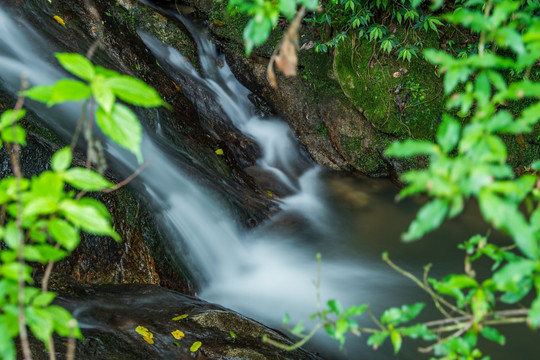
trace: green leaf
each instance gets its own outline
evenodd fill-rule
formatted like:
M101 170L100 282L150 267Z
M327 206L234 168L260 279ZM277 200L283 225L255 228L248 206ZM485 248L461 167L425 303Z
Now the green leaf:
M7 279L15 281L18 281L19 273L20 268L21 270L21 264L17 262L9 263L0 266L0 274ZM33 283L33 279L32 279L31 275L33 271L31 267L25 264L22 267L25 281L31 284Z
M443 123L439 127L437 134L437 142L441 147L442 151L445 153L449 152L455 147L459 140L460 131L461 125L452 117L444 113L443 118Z
M29 202L25 204L22 212L23 218L32 216L37 215L46 215L51 214L56 212L58 208L57 202L53 199L46 197L33 197Z
M245 43L246 51L246 55L249 55L254 47L262 44L265 42L269 35L273 24L269 18L261 17L256 20L256 18L251 18L244 29L243 38Z
M442 222L448 212L448 201L445 199L434 199L420 209L416 217L411 223L407 232L401 236L404 241L411 241L419 239L426 233L438 227Z
M343 312L342 307L339 301L335 299L330 299L332 300L328 300L327 305L330 310L337 315L339 315Z
M67 220L86 231L93 234L104 235L108 235L119 241L120 237L112 228L108 218L104 216L100 209L92 204L79 201L75 201L70 199L65 199L60 204L60 210Z
M293 18L296 13L296 7L297 5L295 0L279 0L279 8L280 12L284 15L290 20Z
M24 117L26 113L26 109L22 109L17 111L13 110L7 110L3 112L0 118L0 129L4 129L10 126L14 123L20 120Z
M142 128L136 116L129 108L124 105L118 103L114 105L111 114L107 114L102 108L98 108L96 112L96 120L98 125L103 132L119 145L129 150L137 156L139 163L142 162L142 155L140 149L142 138Z
M537 297L533 302L530 308L528 315L528 319L530 323L530 326L535 329L540 327L540 297Z
M302 323L303 322L299 322L291 331L293 334L297 335L301 335L305 329L305 328Z
M78 339L83 339L82 333L81 333L79 328L77 322L66 309L56 305L52 305L46 308L46 312L50 315L53 320L54 324L54 329L59 335L64 337L73 336Z
M88 81L88 82L92 81L95 75L94 67L90 61L82 55L75 53L55 53L56 57L62 66L71 73L78 77Z
M121 75L114 77L105 79L104 85L112 90L116 96L117 96L122 100L130 104L145 107L153 107L163 105L164 103L156 90L139 79Z
M436 146L432 143L427 141L420 141L408 139L403 142L394 142L389 146L385 152L386 156L401 157L409 157L419 155L439 155L439 151Z
M312 11L316 9L318 7L319 3L319 1L317 0L298 0L298 3L302 5L305 5L307 9Z
M88 99L91 95L91 91L89 87L85 84L81 82L76 80L66 79L62 79L53 85L51 92L51 96L47 104L50 107L56 104L71 101L76 101Z
M414 339L421 338L427 341L431 341L437 339L437 335L433 333L428 329L426 325L422 324L417 324L412 326L398 329L403 336L409 337Z
M36 86L24 92L24 95L29 98L43 103L47 103L51 100L52 94L53 85L45 85L41 86Z
M508 291L517 292L520 290L518 284L520 284L523 278L530 278L532 275L536 267L536 262L532 260L519 258L509 263L496 272L492 277L498 289L502 291Z
M381 346L389 335L388 331L382 331L374 334L369 337L367 341L367 344L375 349L376 349Z
M11 338L15 336L10 336L8 329L9 324L6 320L7 316L0 314L0 358L7 360L16 360L16 353L14 343Z
M287 313L285 313L283 317L282 323L285 325L289 323L290 321L290 315Z
M5 226L4 230L3 239L6 245L11 249L17 249L19 246L22 239L23 235L21 231L16 225L14 221L9 221L7 225Z
M54 299L56 295L52 292L44 291L46 292L40 292L37 296L33 298L32 303L33 306L37 307L41 307L48 306Z
M103 108L104 111L109 114L111 112L115 102L115 96L112 89L105 83L105 77L102 75L98 75L95 79L91 84L91 90L94 97L98 105Z
M399 351L401 347L402 343L402 337L400 333L397 331L395 330L390 333L390 335L391 341L393 345L394 349L394 354L397 354Z
M65 147L62 149L57 151L53 156L51 161L52 169L57 172L62 171L68 169L72 162L72 153L70 147Z
M2 138L3 141L7 143L16 143L22 145L26 145L26 131L19 125L12 125L12 126L3 130L1 134Z
M342 316L343 318L347 318L351 316L359 316L363 314L368 307L368 305L366 304L360 304L362 305L355 306L353 305L346 309Z
M190 349L191 352L195 352L201 347L202 343L199 341L194 342L191 346Z
M49 313L45 309L41 309L32 307L25 307L25 313L27 320L27 324L29 325L32 332L36 337L43 342L46 348L49 348L49 339L52 334L54 327L54 322Z
M501 335L497 329L487 326L483 325L481 332L482 336L489 340L496 342L500 345L504 345L505 343L505 338L502 334Z
M66 251L59 249L47 244L39 244L37 245L25 245L23 251L23 255L26 260L31 261L39 262L45 264L51 261L56 262L60 260L68 255Z
M105 179L102 175L90 169L83 168L79 167L75 167L70 169L63 174L63 177L65 181L74 187L86 191L97 191L102 190L106 188L112 187L114 184Z

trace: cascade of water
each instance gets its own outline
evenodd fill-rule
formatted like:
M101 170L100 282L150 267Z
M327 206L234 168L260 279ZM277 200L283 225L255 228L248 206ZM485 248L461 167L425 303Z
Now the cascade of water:
M208 192L198 186L173 165L168 156L156 145L148 134L143 134L142 152L145 159L153 161L152 165L140 174L140 178L161 212L156 215L164 228L168 229L172 251L176 252L177 257L196 265L200 273L205 277L212 278L221 272L220 268L234 268L240 264L245 263L247 258L235 222ZM68 74L34 54L41 53L40 46L48 42L27 24L15 18L0 8L0 27L3 35L0 39L0 79L10 92L16 93L20 87L21 75L24 75L31 85L50 84ZM55 132L68 138L72 134L81 110L80 104L65 104L49 108L32 101L27 101L25 106L35 111ZM115 167L125 168L126 175L134 171L138 166L134 158L130 154L103 138L106 150L115 163ZM47 56L52 59L52 50L48 49ZM180 245L179 239L184 240L185 246Z
M170 249L185 261L186 255L191 259L190 266L197 267L207 280L202 297L243 312L260 320L276 324L283 312L290 311L301 316L315 307L315 288L311 282L316 275L316 264L314 257L327 232L331 217L320 199L319 169L302 156L287 125L274 119L263 119L256 116L254 107L247 98L248 92L234 77L226 64L203 33L193 29L193 36L199 44L203 75L198 74L178 52L144 33L139 34L173 79L176 71L185 74L213 93L228 118L238 129L256 140L263 153L258 166L272 174L294 193L281 201L282 212L264 226L251 232L239 230L230 215L209 192L199 186L174 165L167 154L156 145L150 133L143 136L142 151L145 160L153 160L153 164L140 174L140 178L158 210L157 219L168 231ZM56 67L34 55L47 42L28 25L17 21L0 7L0 24L3 35L0 39L0 78L7 89L14 93L18 90L21 73L25 73L31 85L49 84L67 75ZM377 269L360 266L340 257L339 261L326 261L321 290L323 294L353 301L354 295L350 294L351 284L374 281ZM36 112L59 134L70 135L80 112L80 104L68 104L49 108L28 100L26 105ZM126 174L135 170L137 165L133 156L103 139L107 153L116 162L115 166L125 168ZM281 225L299 217L302 226L288 225ZM47 49L48 58L52 58L50 52L55 49ZM333 248L339 246L334 238ZM384 277L379 274L377 282Z

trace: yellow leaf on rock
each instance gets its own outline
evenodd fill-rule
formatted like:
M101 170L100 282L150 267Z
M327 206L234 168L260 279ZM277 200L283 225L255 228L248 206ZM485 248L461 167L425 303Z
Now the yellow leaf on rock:
M195 342L194 342L190 348L191 353L192 352L196 352L201 346L203 344L199 341Z
M271 197L273 197L273 193L271 191L267 190L266 193Z
M218 149L214 152L218 155L223 155L224 153L225 152L221 149Z
M184 314L177 316L171 319L174 321L176 321L184 319L188 317L188 314Z
M142 326L137 326L135 330L135 331L143 337L143 340L150 344L154 344L153 335L148 329Z
M66 27L66 25L64 21L61 17L57 16L54 16L53 19L54 19L60 24L65 27Z
M178 330L176 330L172 332L171 333L175 339L179 339L178 340L184 337L185 335L182 331Z
M222 26L226 25L226 23L222 21L215 19L213 20L214 24L216 24L218 26Z

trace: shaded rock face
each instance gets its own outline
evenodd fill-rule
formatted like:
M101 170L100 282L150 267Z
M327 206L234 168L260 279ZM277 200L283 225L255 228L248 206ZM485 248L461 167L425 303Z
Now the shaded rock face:
M53 278L50 286L59 293L56 303L72 311L79 321L85 340L77 342L76 359L183 359L187 358L204 359L320 359L319 357L300 349L290 352L284 351L262 342L263 335L286 344L291 344L290 340L281 333L223 307L203 301L197 298L151 285L108 285L84 287L63 279ZM143 326L153 334L153 344L146 343L140 334L135 331L138 326ZM65 339L56 339L57 358L61 359L65 358ZM201 347L195 352L190 351L191 345L197 341L201 342ZM179 329L185 335L176 340L171 333ZM47 353L35 353L37 359L48 359ZM182 320L171 320L180 315L187 315Z
M163 145L184 170L200 183L217 192L236 217L247 226L255 226L275 207L269 197L243 169L254 165L259 152L252 140L234 131L208 94L186 80L184 89L165 73L131 27L124 23L130 19L113 16L116 12L125 13L125 9L115 2L95 1L96 7L88 7L89 2L83 0L45 4L39 0L7 0L1 4L13 11L13 16L25 19L36 27L49 43L42 45L48 50L38 54L54 64L53 51L66 51L86 53L98 38L103 39L103 45L97 47L92 59L94 63L140 78L156 88L173 109L170 113L164 109L143 109L139 114L145 128L151 133L158 128L169 141ZM85 235L73 255L55 266L55 271L67 274L79 281L87 283L152 283L192 293L194 289L189 270L171 258L162 241L165 235L156 227L145 189L134 181L130 187L137 190L137 200L128 189L97 197L105 203L115 219L115 227L125 241L121 244L107 238ZM23 169L26 175L36 174L48 168L52 152L63 146L70 139L60 139L43 127L35 114L29 114L26 126L33 134L29 147L24 149L22 155ZM191 93L205 100L200 113L182 92ZM10 95L0 94L0 110L12 108L15 101ZM107 170L107 176L116 181L122 180L113 167ZM5 156L2 165L2 177L11 173ZM167 20L147 12L149 17L159 25ZM178 42L191 42L187 35L171 38ZM65 27L55 21L53 16L60 16L65 22ZM221 157L214 152L217 148L225 150ZM83 166L84 155L79 154L79 165Z
M139 283L156 284L188 293L194 293L194 285L187 270L177 265L163 247L157 246L161 234L148 208L140 201L136 200L127 188L123 188L116 192L94 196L106 205L113 217L115 229L120 233L123 240L118 243L111 238L92 235L82 232L80 244L70 256L55 264L53 271L66 275L82 283ZM57 145L35 135L28 135L28 145L22 148L20 156L22 171L25 176L29 177L50 169L50 161L53 151L58 150ZM12 175L11 168L5 148L0 151L0 178ZM32 264L35 270L34 277L40 277L45 269L41 264ZM76 165L84 167L84 161L75 159ZM32 129L28 122L26 127Z
M40 29L41 34L51 42L50 47L56 51L69 51L85 54L97 39L102 39L102 45L98 46L92 59L95 63L141 79L157 89L164 100L172 106L172 112L162 108L157 110L141 110L141 120L150 132L157 130L159 121L160 130L169 141L167 152L173 153L187 173L192 174L199 182L216 190L244 224L252 225L261 221L274 206L268 197L242 169L255 164L258 152L252 140L233 131L224 118L213 116L220 111L200 112L184 94L193 91L202 99L212 97L187 83L185 89L165 73L135 32L136 28L131 22L148 17L153 20L152 27L159 29L165 19L147 11L136 14L127 14L119 3L102 0L88 2L83 0L64 2L53 2L45 5L39 0L18 1L7 0L6 4L10 6L15 16L22 17ZM178 31L181 35L166 38L179 44L190 40L186 35ZM53 16L59 16L67 23L65 28L54 20ZM216 148L224 149L223 157L215 154ZM45 55L55 63L51 52ZM92 2L95 6L89 7Z

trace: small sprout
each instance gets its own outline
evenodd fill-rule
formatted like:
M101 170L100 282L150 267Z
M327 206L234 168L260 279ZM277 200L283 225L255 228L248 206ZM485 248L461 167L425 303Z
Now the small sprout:
M223 155L224 153L224 151L220 148L216 150L215 149L215 153L218 155Z
M199 341L195 341L197 342L194 342L190 348L191 353L192 352L196 352L201 346L203 344Z
M176 345L176 347L180 348L180 344L177 342L173 342L174 345Z
M186 335L183 332L177 329L178 330L176 330L172 332L171 333L175 339L179 340L183 338Z
M232 339L235 340L237 339L237 335L232 331L229 331L229 333Z
M188 317L188 314L184 314L177 316L171 319L174 321L176 321L184 319Z
M57 21L60 24L65 27L66 27L66 25L63 19L60 17L56 15L56 16L53 17L53 19Z

